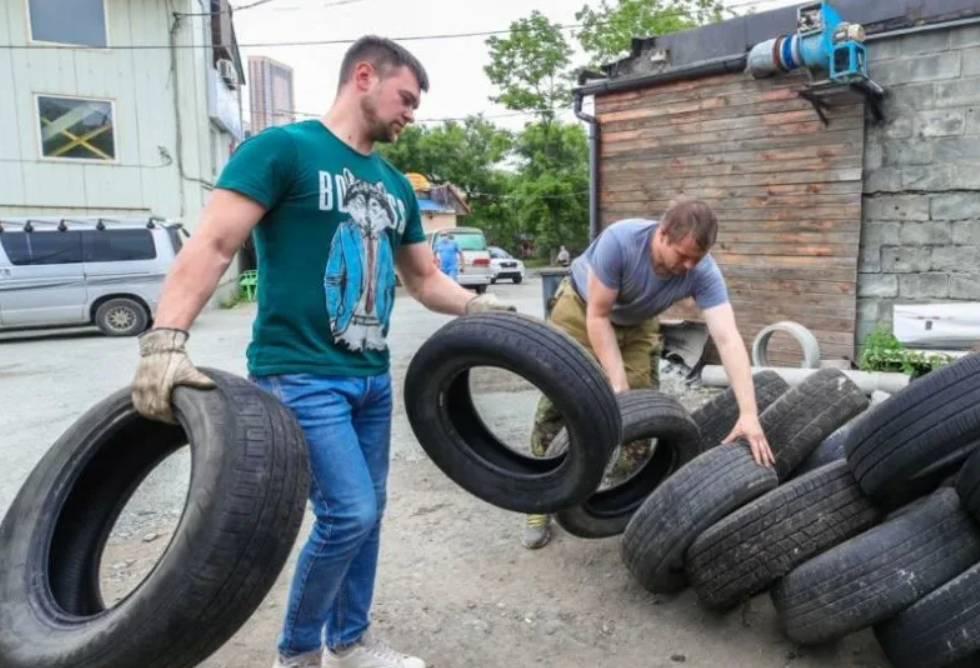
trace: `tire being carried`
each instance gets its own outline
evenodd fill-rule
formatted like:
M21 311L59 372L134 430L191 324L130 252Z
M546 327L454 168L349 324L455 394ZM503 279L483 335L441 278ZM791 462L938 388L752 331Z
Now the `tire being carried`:
M300 428L288 410L273 397L242 378L202 368L218 385L207 391L178 387L172 395L180 427L146 420L133 410L129 388L115 393L89 410L64 433L31 473L0 527L0 663L5 668L120 668L187 668L197 665L229 639L253 613L276 580L291 551L302 521L309 484L306 449ZM150 574L126 599L106 610L98 578L100 561L111 529L130 496L156 464L189 441L193 471L185 509L168 547Z
M456 318L442 327L422 345L410 363L405 380L405 408L415 436L430 458L449 478L474 495L498 507L522 513L550 513L582 503L599 488L607 464L622 435L621 417L614 393L601 368L581 345L567 334L541 320L521 314L498 311ZM559 456L544 458L530 457L500 442L482 421L473 403L469 380L469 369L479 366L499 367L523 377L547 395L561 415L568 434L568 450Z
M700 441L698 429L688 412L676 399L657 391L642 389L628 391L617 396L623 423L623 443L654 438L656 442L651 457L627 479L594 493L582 504L561 510L556 514L556 520L568 533L583 538L602 538L622 533L636 510L654 489L678 469L700 453ZM552 443L551 448L555 453L567 449L568 433L563 429Z
M700 455L679 470L656 489L635 513L627 526L621 546L623 562L641 585L653 593L669 593L681 590L687 583L684 556L688 548L703 531L736 509L775 488L779 482L773 469L757 465L745 443L738 441L732 444L716 447Z
M842 542L873 525L879 515L860 491L845 461L841 460L784 484L739 509L702 533L687 552L686 563L690 580L702 603L711 609L727 609L766 589L775 581L809 558Z
M706 451L719 445L735 426L739 415L739 410L733 388L727 388L710 401L693 412L692 418L700 430L701 438L701 452ZM760 414L790 388L788 383L775 371L761 371L753 374L753 379L757 408Z

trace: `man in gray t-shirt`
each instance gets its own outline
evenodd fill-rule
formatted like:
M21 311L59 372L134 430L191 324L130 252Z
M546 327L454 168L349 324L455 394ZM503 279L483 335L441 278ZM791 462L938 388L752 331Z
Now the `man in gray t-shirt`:
M596 356L616 393L651 385L651 359L657 326L655 318L678 301L691 297L701 309L709 331L719 351L739 406L739 419L725 442L741 437L749 443L754 458L760 465L771 466L775 462L759 421L748 354L737 326L721 272L708 252L717 237L717 220L708 206L700 201L684 201L671 205L660 221L633 219L612 223L572 265L571 277L559 285L550 318L552 324L564 330ZM544 456L553 436L561 429L560 417L546 398L540 400L530 446L535 455ZM521 542L528 548L542 547L551 536L547 516L533 515L528 516Z

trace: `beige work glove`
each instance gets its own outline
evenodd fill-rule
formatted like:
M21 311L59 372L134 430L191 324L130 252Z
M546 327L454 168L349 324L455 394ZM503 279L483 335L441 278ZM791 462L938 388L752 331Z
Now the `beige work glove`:
M140 361L132 385L132 401L137 412L148 418L177 425L171 405L171 393L175 386L183 385L201 389L215 388L214 382L195 368L186 353L184 347L189 335L185 330L159 328L144 332L139 338Z
M498 300L496 296L492 294L484 294L474 298L468 302L465 309L465 313L469 315L491 311L505 311L516 312L517 308L512 305L504 303Z

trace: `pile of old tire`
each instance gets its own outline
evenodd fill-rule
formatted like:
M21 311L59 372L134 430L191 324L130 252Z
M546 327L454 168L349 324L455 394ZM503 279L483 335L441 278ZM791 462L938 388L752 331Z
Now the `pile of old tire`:
M414 434L425 452L441 471L468 492L497 507L523 513L552 513L583 504L599 489L607 463L622 440L623 429L620 406L599 364L571 336L537 318L512 312L491 312L456 318L442 327L423 343L411 361L405 377L405 409ZM481 419L471 396L469 373L473 367L498 367L531 381L552 402L561 415L567 431L565 451L543 459L530 456L500 441Z
M617 398L623 428L622 443L627 444L642 440L651 440L652 454L630 475L596 491L582 503L561 509L556 515L556 521L569 534L582 538L603 538L620 534L624 531L632 516L649 495L674 473L700 453L701 439L698 427L691 415L675 398L655 390L641 389L620 393ZM558 454L568 449L568 431L563 429L554 440L550 449Z
M34 469L9 509L0 531L0 664L5 668L187 668L197 665L227 641L253 613L276 580L289 555L301 524L310 480L302 432L289 411L273 397L242 378L202 368L218 385L214 390L176 389L173 395L179 427L145 420L133 410L128 387L101 401L71 425ZM189 442L192 472L184 513L162 557L140 585L117 605L106 607L100 590L99 566L112 526L141 481L166 456Z
M774 470L756 464L745 442L712 447L680 469L646 499L630 520L622 541L622 561L644 588L657 594L680 591L691 577L702 598L719 608L758 590L787 568L784 561L773 563L752 558L766 541L783 540L784 536L761 530L773 526L766 518L756 521L777 498L760 501L791 476L794 469L828 436L867 407L867 397L838 369L822 369L808 376L801 384L783 391L760 415L760 421L777 461ZM836 502L835 490L846 482L822 472L818 482L780 489L783 503L801 497L782 509L787 521L778 523L791 542L802 520L791 518L792 514L822 494ZM745 563L736 570L731 567L735 548ZM857 526L866 521L867 513L858 512Z
M871 626L890 661L896 668L941 668L953 665L975 665L980 659L980 453L974 452L980 440L980 355L969 355L916 381L859 419L845 438L846 461L863 493L881 510L893 509L881 524L795 567L772 589L771 596L789 638L804 644L832 641Z

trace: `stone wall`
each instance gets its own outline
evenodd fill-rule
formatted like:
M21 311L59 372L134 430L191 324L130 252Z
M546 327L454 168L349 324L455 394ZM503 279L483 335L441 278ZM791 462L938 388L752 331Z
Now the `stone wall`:
M956 300L980 301L980 24L873 41L869 43L869 68L872 78L888 89L884 124L866 123L863 214L858 286L857 346L878 322L892 322L892 307L897 303L925 303Z

